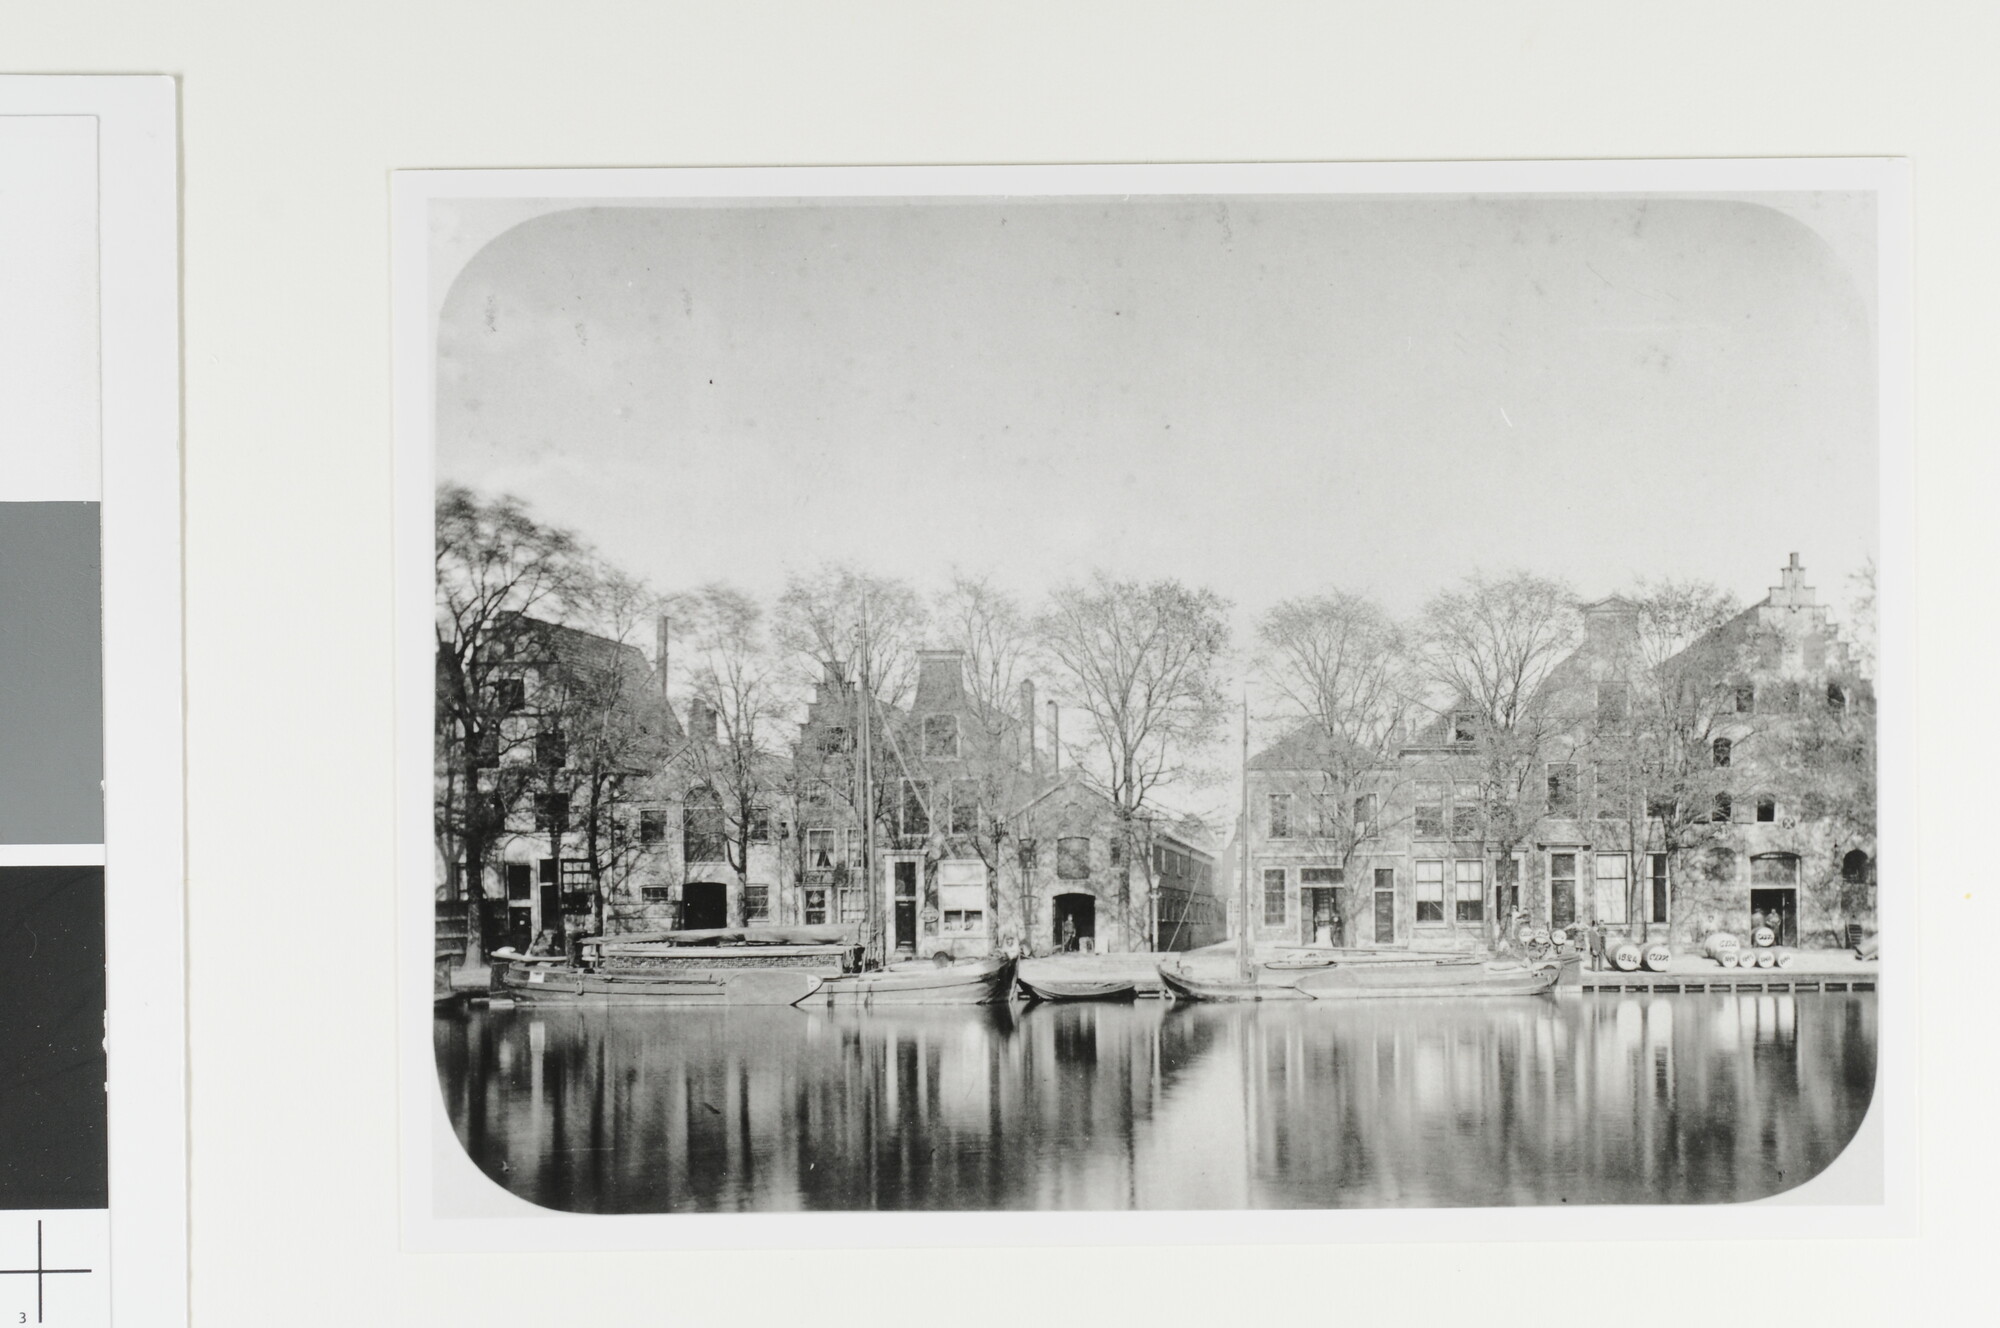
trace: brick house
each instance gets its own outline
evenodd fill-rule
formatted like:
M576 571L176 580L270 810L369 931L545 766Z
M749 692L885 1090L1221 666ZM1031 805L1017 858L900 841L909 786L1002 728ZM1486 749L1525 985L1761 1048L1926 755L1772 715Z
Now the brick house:
M1539 699L1552 720L1527 749L1499 761L1472 708L1450 704L1365 769L1346 766L1303 730L1287 734L1248 762L1252 936L1265 943L1464 950L1489 945L1514 907L1553 927L1590 923L1692 946L1713 930L1748 933L1754 918L1772 923L1783 945L1842 944L1848 926L1874 927L1873 695L1794 556L1766 597L1687 648L1707 652L1701 769L1679 778L1675 795L1644 787L1643 716L1632 713L1633 604L1616 596L1585 606L1583 643L1551 672Z

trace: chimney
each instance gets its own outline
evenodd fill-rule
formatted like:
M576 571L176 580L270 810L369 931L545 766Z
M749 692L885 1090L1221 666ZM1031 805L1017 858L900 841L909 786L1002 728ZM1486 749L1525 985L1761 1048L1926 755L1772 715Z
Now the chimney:
M1032 679L1024 679L1020 685L1021 711L1024 719L1029 768L1031 775L1039 773L1039 760L1036 742L1036 702L1035 687Z
M697 697L692 699L689 704L689 735L697 741L715 742L717 729L716 710L705 701Z
M1050 719L1050 724L1052 751L1052 774L1060 775L1062 755L1060 737L1060 708L1054 700L1047 703Z
M666 701L668 693L668 677L670 630L670 618L662 613L656 619L656 668L658 676L661 700Z

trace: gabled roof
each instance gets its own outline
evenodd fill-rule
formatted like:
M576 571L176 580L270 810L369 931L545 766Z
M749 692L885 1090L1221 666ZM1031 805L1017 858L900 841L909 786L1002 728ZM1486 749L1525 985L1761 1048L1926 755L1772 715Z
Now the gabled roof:
M1248 763L1248 769L1262 771L1309 771L1337 767L1348 768L1375 763L1377 757L1366 749L1339 736L1328 734L1316 724L1306 723L1298 726L1251 758Z

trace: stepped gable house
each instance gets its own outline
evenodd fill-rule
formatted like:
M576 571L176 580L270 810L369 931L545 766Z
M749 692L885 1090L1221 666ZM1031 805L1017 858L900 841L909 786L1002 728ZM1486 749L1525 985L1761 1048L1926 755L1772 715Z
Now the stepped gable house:
M1686 705L1679 746L1650 731L1636 668L1636 606L1617 595L1584 607L1584 642L1552 672L1539 697L1540 726L1496 740L1470 705L1451 706L1377 759L1334 746L1305 728L1289 733L1249 761L1251 924L1259 941L1377 948L1466 949L1489 944L1517 906L1534 922L1561 927L1592 923L1689 947L1716 929L1747 934L1754 918L1774 926L1783 945L1830 945L1875 922L1873 694L1793 555L1767 596L1657 667L1695 681L1701 693Z

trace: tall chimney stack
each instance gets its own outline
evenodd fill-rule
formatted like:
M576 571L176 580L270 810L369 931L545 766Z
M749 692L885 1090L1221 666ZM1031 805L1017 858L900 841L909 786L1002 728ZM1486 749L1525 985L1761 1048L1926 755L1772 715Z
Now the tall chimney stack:
M658 675L661 700L666 701L668 696L668 679L670 628L669 615L661 614L656 619L656 667Z
M1039 774L1039 757L1036 742L1037 735L1036 726L1037 721L1035 687L1032 679L1024 679L1020 686L1021 702L1021 712L1024 718L1029 768L1031 775Z
M1050 716L1050 724L1052 751L1052 773L1059 776L1061 767L1060 708L1054 700L1047 703Z

